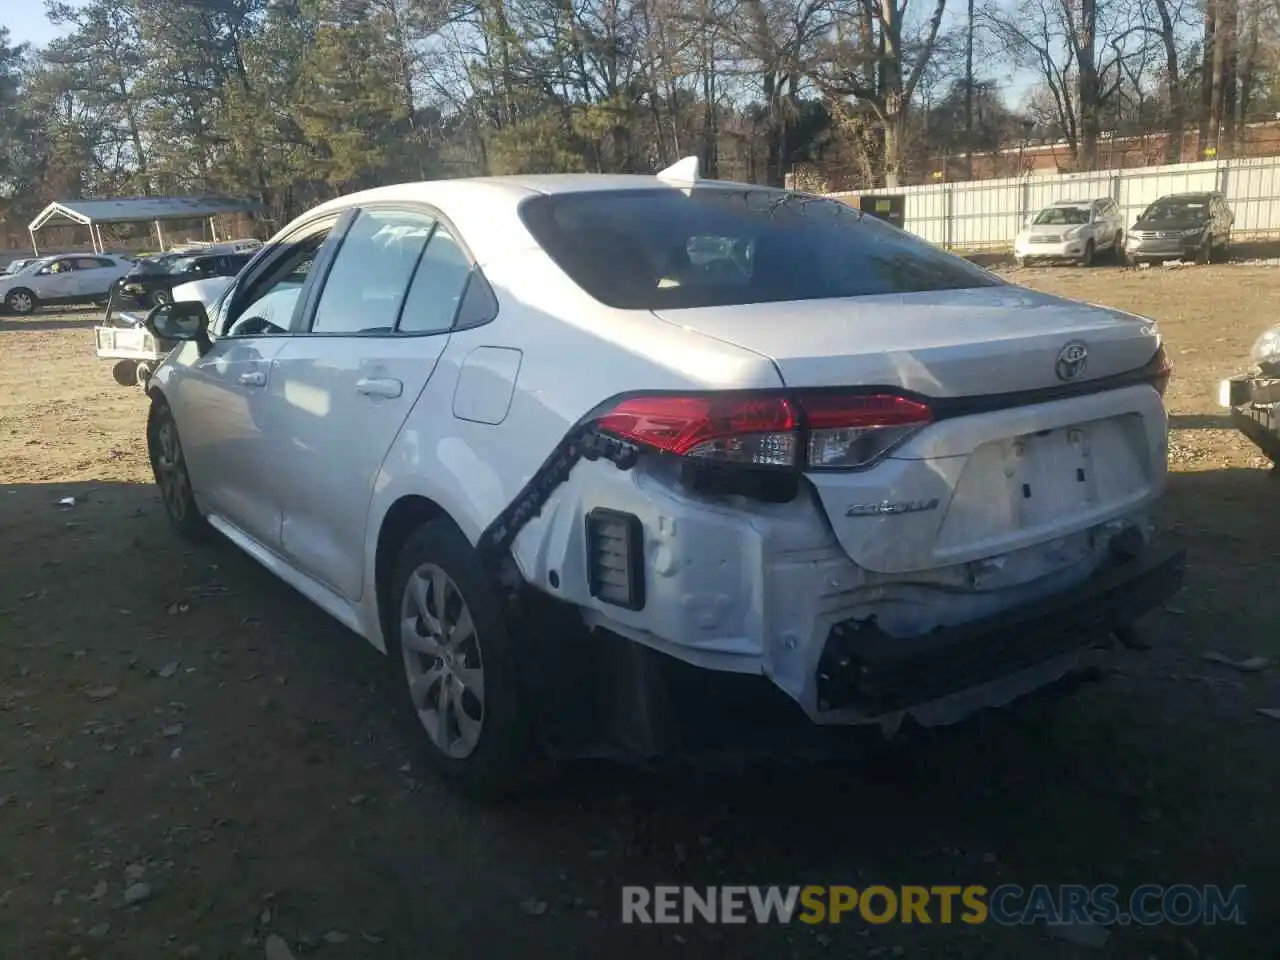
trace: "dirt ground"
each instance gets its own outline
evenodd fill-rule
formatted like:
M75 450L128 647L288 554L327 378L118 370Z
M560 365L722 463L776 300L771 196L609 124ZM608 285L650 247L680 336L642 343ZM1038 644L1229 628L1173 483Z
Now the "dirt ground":
M383 706L383 658L228 546L184 549L169 532L144 459L142 392L118 387L92 353L93 311L0 318L0 955L18 958L263 957L268 934L281 935L298 957L745 957L1005 957L1244 958L1276 956L1280 845L1275 787L1280 723L1255 711L1280 705L1280 668L1250 674L1201 660L1205 652L1280 658L1279 485L1251 446L1224 426L1215 407L1216 380L1241 368L1254 336L1280 318L1280 269L1220 266L1158 270L1044 269L1010 272L1020 283L1158 318L1177 366L1170 390L1172 478L1161 525L1190 549L1189 589L1143 623L1151 651L1118 653L1108 677L1065 700L1036 701L980 719L865 768L760 768L739 776L696 780L594 765L570 768L556 784L511 807L469 806L425 777L408 739ZM865 925L640 928L619 923L620 885L660 883L982 883L1247 884L1254 904L1248 926L1117 927L1101 950L1051 938L1043 927Z

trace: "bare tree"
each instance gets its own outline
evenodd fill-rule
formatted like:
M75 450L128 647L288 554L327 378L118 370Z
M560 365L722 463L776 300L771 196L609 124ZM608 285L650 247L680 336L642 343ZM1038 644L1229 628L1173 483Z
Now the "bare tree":
M823 86L830 94L853 97L867 104L881 124L883 139L883 166L886 185L898 186L903 173L910 101L935 49L947 0L936 0L920 40L909 44L903 40L907 0L853 0L850 6L841 10L835 21L837 33L819 74Z
M1070 146L1072 155L1080 169L1094 169L1098 161L1098 141L1105 110L1123 84L1122 59L1140 54L1141 44L1135 44L1132 38L1142 33L1135 8L1115 0L1023 0L1012 11L992 2L980 16L1017 64L1037 70L1052 104L1055 124Z

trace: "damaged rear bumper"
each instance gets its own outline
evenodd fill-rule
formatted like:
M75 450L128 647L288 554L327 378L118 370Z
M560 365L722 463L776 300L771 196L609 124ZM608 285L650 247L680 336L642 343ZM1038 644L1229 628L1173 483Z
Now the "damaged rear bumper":
M1004 706L1028 694L1068 690L1086 677L1085 648L1108 644L1111 635L1175 594L1183 584L1185 551L1137 546L1132 556L1115 551L1111 562L1078 587L984 618L910 638L890 638L873 624L841 622L832 628L817 668L821 705L815 718L764 675L707 670L603 630L593 635L572 629L572 616L557 621L549 609L535 616L545 625L531 645L527 676L541 689L540 739L550 755L563 758L606 757L646 761L741 762L751 759L814 759L864 756L870 742L882 742L909 718L922 728L953 724L984 708Z
M876 716L925 704L1044 664L1101 641L1177 593L1183 585L1185 551L1169 549L1148 551L1113 561L1081 585L1039 601L970 622L935 630L921 637L897 638L884 633L874 621L838 623L830 630L818 668L819 710L826 711L854 710L865 716Z

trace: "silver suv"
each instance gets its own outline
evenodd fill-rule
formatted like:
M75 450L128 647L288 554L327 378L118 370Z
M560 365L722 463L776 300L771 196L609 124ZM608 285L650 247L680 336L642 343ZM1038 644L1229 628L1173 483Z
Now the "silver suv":
M131 261L123 257L107 254L74 254L42 258L28 263L14 273L0 277L0 301L9 312L22 315L29 314L42 305L106 302L113 283L128 272L132 265Z
M1124 245L1123 215L1113 199L1104 197L1091 200L1068 200L1058 201L1027 217L1024 227L1015 238L1015 258L1019 267L1034 261L1075 262L1088 267L1098 254L1120 255Z

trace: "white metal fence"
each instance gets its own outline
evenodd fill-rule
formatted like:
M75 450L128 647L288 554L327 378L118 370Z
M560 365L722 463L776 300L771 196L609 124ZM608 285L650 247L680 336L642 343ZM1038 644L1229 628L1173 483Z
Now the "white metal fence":
M1165 193L1222 190L1235 214L1234 238L1280 236L1280 156L1053 175L1030 175L1022 177L833 193L831 197L855 201L860 196L900 194L905 196L905 228L931 242L953 249L989 249L1010 247L1026 215L1056 200L1111 197L1118 203L1130 225L1147 205Z

